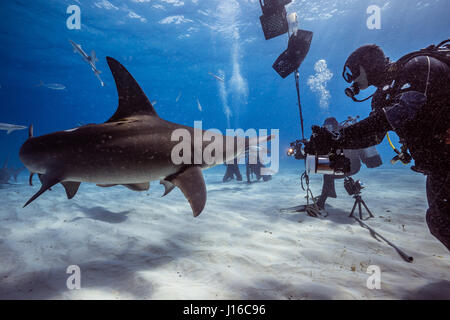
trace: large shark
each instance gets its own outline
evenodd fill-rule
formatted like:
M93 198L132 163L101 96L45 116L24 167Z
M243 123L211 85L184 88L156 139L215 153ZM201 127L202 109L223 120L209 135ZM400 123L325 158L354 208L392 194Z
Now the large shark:
M271 136L265 137L245 138L245 144L237 143L236 137L231 137L235 144L225 143L230 137L220 136L224 142L223 158L209 164L202 160L200 164L187 163L175 164L171 158L172 150L180 142L170 139L175 129L185 129L193 136L205 133L202 130L169 122L160 118L139 85L127 70L113 58L106 57L116 83L119 99L119 105L113 116L104 124L92 124L65 131L58 132L38 137L33 137L33 127L30 127L29 138L20 149L20 158L31 173L30 184L34 173L38 174L42 184L41 188L25 205L25 207L53 186L60 183L64 186L68 199L73 198L77 192L81 182L94 183L102 187L121 185L135 191L148 191L150 181L159 180L165 187L164 196L176 187L180 188L190 204L195 218L201 213L206 203L206 188L202 173L202 170L235 158L241 155L252 146L270 140ZM212 142L203 142L197 146L192 138L192 159L195 154L203 154L203 150Z

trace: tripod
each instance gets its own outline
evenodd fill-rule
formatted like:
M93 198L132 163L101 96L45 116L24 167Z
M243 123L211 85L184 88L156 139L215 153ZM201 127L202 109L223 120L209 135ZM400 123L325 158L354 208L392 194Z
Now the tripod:
M369 214L369 218L367 219L374 218L374 216L364 201L361 196L361 192L357 192L357 193L353 195L353 197L355 200L355 202L349 217L354 217L354 213L356 208L356 206L358 206L359 216L361 220L363 219L362 216L362 208L361 203Z

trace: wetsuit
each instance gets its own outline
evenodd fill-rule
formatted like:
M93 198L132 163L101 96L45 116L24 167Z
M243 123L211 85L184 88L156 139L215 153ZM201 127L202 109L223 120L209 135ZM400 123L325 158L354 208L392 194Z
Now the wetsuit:
M226 172L223 178L223 182L227 182L236 178L237 181L242 181L242 177L239 168L238 161L236 158L232 164L226 164Z
M258 155L257 159L257 163L255 164L251 164L250 161L248 154L247 153L246 162L246 172L247 182L251 184L251 179L253 175L255 175L258 182L262 177L264 182L271 180L271 176L269 175L262 175L261 173L261 169L266 167L261 163L261 162Z
M447 64L431 57L419 56L411 60L403 67L386 87L379 88L374 97L370 116L354 125L344 128L340 132L340 138L335 142L342 148L348 148L357 149L375 145L381 143L388 131L395 131L409 151L415 163L411 170L425 174L427 178L427 196L429 207L426 216L427 223L432 234L438 239L450 250L450 148L448 133L450 126L450 69Z

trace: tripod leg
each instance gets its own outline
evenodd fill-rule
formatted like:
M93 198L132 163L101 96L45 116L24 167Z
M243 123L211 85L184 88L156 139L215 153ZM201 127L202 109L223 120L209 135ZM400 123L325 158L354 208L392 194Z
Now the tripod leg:
M358 203L359 215L361 220L363 219L362 216L362 212L361 201L363 200L359 199L358 198Z
M374 215L373 215L364 201L365 200L361 200L363 205L364 205L365 208L368 212L370 217L373 218L374 218Z
M350 214L349 217L353 217L354 216L354 212L357 204L357 200L355 200L355 202Z

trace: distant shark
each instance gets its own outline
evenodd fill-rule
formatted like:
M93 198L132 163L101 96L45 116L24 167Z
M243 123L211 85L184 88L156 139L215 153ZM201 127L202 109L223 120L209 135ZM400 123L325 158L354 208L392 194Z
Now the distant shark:
M221 77L210 72L209 71L209 75L211 75L213 77L217 80L221 82L225 82L225 80L223 76Z
M91 67L92 70L100 82L102 87L103 85L104 87L104 83L100 77L101 71L96 68L95 64L98 60L96 56L96 54L94 50L91 51L91 55L88 55L81 47L81 45L77 44L71 40L69 40L69 41L74 49L74 53L78 53Z
M190 204L195 218L203 211L206 201L206 188L202 173L202 170L233 159L242 154L252 146L270 140L272 136L264 137L246 138L245 145L236 143L227 150L225 141L231 139L237 141L237 137L232 138L223 136L224 148L223 153L227 157L213 164L206 164L203 159L201 164L174 164L171 159L172 150L180 141L171 141L172 132L177 129L185 129L194 137L194 132L204 134L202 130L173 123L161 119L138 84L128 71L115 59L106 57L116 83L119 99L119 105L113 116L104 124L92 124L68 130L33 138L33 126L30 127L29 138L20 149L20 158L31 173L30 184L34 173L38 174L42 184L40 189L25 205L25 207L54 185L60 183L64 186L68 199L73 198L77 192L81 182L94 183L102 187L121 185L135 191L145 191L150 188L149 181L159 180L165 187L164 197L176 187L180 188ZM202 152L211 142L204 142L199 146L195 146L192 140L192 159L196 152Z
M53 90L64 90L67 88L64 85L56 83L45 83L41 80L39 84L35 86L40 87L42 86Z
M28 128L25 126L10 124L4 123L0 123L0 130L8 131L7 132L8 135L14 131L26 129Z

